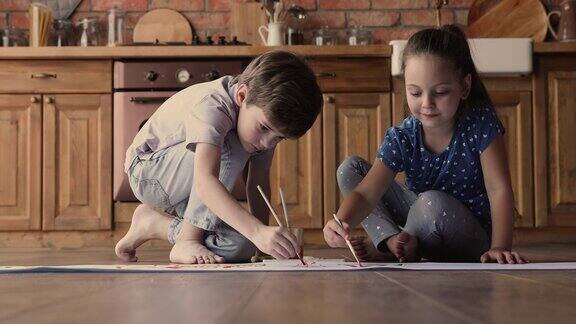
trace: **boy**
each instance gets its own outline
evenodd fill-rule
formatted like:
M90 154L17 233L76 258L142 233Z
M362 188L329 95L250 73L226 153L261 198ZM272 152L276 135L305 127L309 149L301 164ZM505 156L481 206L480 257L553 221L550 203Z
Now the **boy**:
M274 51L256 57L238 77L226 76L214 81L194 85L179 92L167 100L142 127L126 153L125 168L136 197L143 203L135 210L129 231L117 244L115 250L118 257L126 261L137 261L135 249L149 239L164 239L174 244L169 259L176 263L215 263L248 261L257 249L278 259L294 257L298 248L296 239L286 228L267 226L268 210L256 187L260 184L269 196L269 173L275 146L284 138L299 138L312 126L322 106L322 95L313 72L300 58L288 52ZM246 192L251 214L244 210L230 193L238 177L243 175L244 166L248 166ZM169 217L156 210L161 210L175 217Z

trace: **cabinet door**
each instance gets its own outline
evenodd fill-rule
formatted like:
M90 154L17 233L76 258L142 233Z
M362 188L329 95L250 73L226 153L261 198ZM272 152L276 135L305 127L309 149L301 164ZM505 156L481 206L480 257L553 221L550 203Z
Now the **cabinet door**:
M11 230L39 230L41 226L41 180L40 176L41 164L41 108L40 96L18 95L0 95L0 231Z
M498 116L505 128L504 140L507 152L507 156L517 212L515 216L515 226L534 227L534 198L532 151L532 115L531 92L525 91L491 91L490 95Z
M385 131L391 124L390 93L370 93L368 94L326 94L323 112L324 130L323 142L324 156L324 221L332 219L332 213L336 212L341 202L341 197L336 178L336 171L341 162L349 156L357 155L372 163L376 156L377 150L384 136Z
M282 208L278 188L281 187L287 207L290 222L290 226L306 228L322 228L322 176L321 135L322 119L319 115L314 125L304 136L296 140L285 140L277 146L271 171L271 193L272 203L279 216L282 218ZM271 224L276 223L272 219Z
M549 179L548 202L548 226L576 226L576 146L574 142L576 135L575 127L576 123L576 71L567 69L563 71L553 71L548 74L548 172Z
M111 163L112 159L111 126L111 96L104 95L62 95L44 96L43 133L43 230L87 230L110 229L112 205L111 192Z

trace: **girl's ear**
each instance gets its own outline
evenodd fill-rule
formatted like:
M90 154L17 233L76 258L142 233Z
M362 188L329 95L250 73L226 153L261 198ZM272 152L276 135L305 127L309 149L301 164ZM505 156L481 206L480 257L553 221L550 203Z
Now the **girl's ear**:
M462 94L462 99L467 99L468 95L469 96L471 89L472 76L469 72L464 78L463 80L462 89L463 89Z
M235 92L235 98L234 98L238 106L241 106L244 101L246 100L248 89L246 85L247 84L240 84L237 88Z

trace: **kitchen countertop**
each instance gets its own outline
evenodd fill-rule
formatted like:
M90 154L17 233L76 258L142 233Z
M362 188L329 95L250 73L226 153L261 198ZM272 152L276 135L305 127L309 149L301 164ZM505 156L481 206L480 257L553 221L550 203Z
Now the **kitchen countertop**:
M277 47L255 46L131 46L109 47L21 47L0 48L0 59L75 59L118 58L146 58L169 57L183 58L196 57L253 57L273 49L281 49L290 51L303 56L312 57L334 56L345 57L391 57L392 46L384 45L352 46L345 45L327 46L299 45L301 46L281 46Z
M324 57L328 56L351 57L390 57L392 53L392 46L386 45L351 46L346 45L326 46L302 45L298 46L283 46L277 47L255 46L143 46L97 47L40 47L36 48L28 47L12 47L8 48L0 47L0 59L95 59L146 58L173 57L178 58L199 57L253 57L273 49L283 49L308 57ZM576 53L576 42L545 42L534 44L533 50L534 54L567 54Z
M550 42L534 43L533 52L537 54L545 53L549 54L562 53L576 53L576 41L572 42Z

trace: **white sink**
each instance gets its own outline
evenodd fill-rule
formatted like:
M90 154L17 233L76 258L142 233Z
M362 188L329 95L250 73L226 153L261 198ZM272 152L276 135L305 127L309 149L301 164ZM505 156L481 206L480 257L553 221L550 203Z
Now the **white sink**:
M485 75L523 75L530 74L533 68L532 59L532 38L471 38L469 44L474 62L479 73ZM402 52L408 40L394 40L389 42L393 46L392 59L392 76L401 76L403 72L401 68Z

